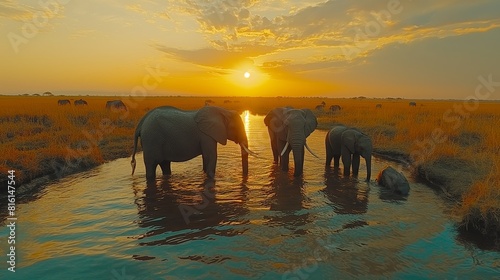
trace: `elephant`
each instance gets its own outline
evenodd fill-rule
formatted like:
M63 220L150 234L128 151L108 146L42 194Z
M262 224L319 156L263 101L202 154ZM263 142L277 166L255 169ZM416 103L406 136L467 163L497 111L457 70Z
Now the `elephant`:
M69 100L65 99L66 100L58 100L58 105L67 105L71 104Z
M404 195L408 195L410 187L409 183L404 175L396 170L390 166L386 166L378 175L377 180L378 184L388 188L397 193Z
M326 155L326 167L330 166L333 157L334 160L334 167L336 170L339 166L339 160L341 156L344 167L344 176L350 176L351 163L352 165L352 172L354 176L358 175L360 160L360 156L365 159L367 171L367 177L366 181L370 181L371 173L371 160L373 147L372 142L369 136L354 128L339 125L332 128L327 134L325 139Z
M264 120L265 124L268 128L274 160L274 163L281 165L283 171L288 171L289 159L290 152L293 151L294 162L295 164L294 176L297 177L303 175L304 153L304 146L316 157L317 157L310 149L306 142L306 138L317 128L317 120L313 113L310 109L296 109L289 107L279 107L271 110L266 116Z
M107 101L106 104L106 109L110 110L112 109L119 110L123 110L127 111L127 108L124 103L120 100L114 100L110 101Z
M412 101L413 102L409 102L409 106L411 107L415 107L416 106L416 102Z
M75 100L74 103L75 106L85 105L89 105L88 104L85 100L81 99L77 100Z
M136 166L135 155L137 148L138 138L141 138L147 180L152 182L156 177L156 168L159 164L164 175L171 175L171 162L180 162L187 161L202 154L203 164L203 170L209 178L215 178L217 155L217 143L224 145L230 140L241 146L242 169L245 176L248 172L248 154L256 155L248 149L248 142L244 126L240 116L234 111L214 106L206 106L194 111L186 111L170 106L156 108L148 112L139 122L134 134L134 149L131 162L133 175Z

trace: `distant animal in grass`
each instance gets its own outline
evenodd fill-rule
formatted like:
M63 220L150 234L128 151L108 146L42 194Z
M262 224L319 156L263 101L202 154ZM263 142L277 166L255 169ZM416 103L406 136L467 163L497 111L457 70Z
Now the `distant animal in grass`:
M342 109L340 105L332 105L329 107L329 111L332 112L336 112L341 110Z
M69 100L65 99L63 100L58 100L58 105L69 105L71 104Z
M107 101L106 104L106 109L111 110L123 110L127 111L127 108L124 103L120 100L114 100L110 101Z
M378 184L390 189L394 192L404 195L408 195L410 188L409 183L405 176L400 172L399 172L392 167L387 165L378 175L377 180Z
M81 99L77 100L75 100L74 103L75 107L76 106L88 105L88 104L85 100Z
M316 111L322 112L324 109L325 105L321 104L319 106L318 104L315 108Z
M409 103L410 108L411 107L415 107L416 106L416 102L412 102L414 101L410 102Z
M376 108L382 108L382 104L376 104Z

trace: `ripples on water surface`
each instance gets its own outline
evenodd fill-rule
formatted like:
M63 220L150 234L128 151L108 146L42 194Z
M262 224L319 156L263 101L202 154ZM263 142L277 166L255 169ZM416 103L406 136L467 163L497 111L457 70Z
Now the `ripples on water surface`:
M142 155L138 155L138 169L135 176L130 176L130 159L121 159L107 163L90 171L74 175L52 183L44 188L39 199L18 206L17 250L18 260L16 274L7 272L5 262L0 275L2 279L218 279L254 278L259 279L293 279L400 278L409 277L451 279L500 277L500 253L479 249L460 241L446 212L447 208L431 189L421 184L412 183L410 195L406 198L390 195L373 182L369 184L361 181L366 178L364 161L360 169L360 181L340 176L331 170L325 171L324 162L307 154L303 178L293 178L292 173L283 173L273 165L267 130L263 123L263 117L243 114L251 147L262 158L249 158L249 177L242 178L239 147L232 142L220 147L215 186L203 176L200 157L188 162L172 164L173 175L169 178L160 179L153 185L146 186ZM309 146L323 159L325 131L315 131L308 139ZM401 167L381 160L375 160L372 173L376 175L386 164ZM5 260L7 242L2 237L1 254ZM9 230L3 225L0 236L7 236Z

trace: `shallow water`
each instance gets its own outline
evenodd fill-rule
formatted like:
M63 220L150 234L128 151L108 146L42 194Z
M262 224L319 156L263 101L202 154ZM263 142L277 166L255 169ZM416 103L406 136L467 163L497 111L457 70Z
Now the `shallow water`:
M307 153L303 178L297 179L292 176L293 169L288 173L281 172L272 162L268 135L262 117L244 113L244 119L251 149L260 154L261 158L249 157L249 176L242 178L239 146L233 143L220 147L215 184L204 179L200 157L187 162L172 164L172 177L158 179L156 184L146 186L142 155L138 154L138 165L135 176L131 176L130 159L118 159L91 170L49 183L41 192L38 199L18 205L16 236L17 260L15 274L7 271L7 227L2 225L0 252L4 259L0 275L2 279L234 279L241 278L268 279L429 278L451 279L500 277L500 253L480 249L459 239L443 202L429 187L412 182L409 197L393 196L374 182L366 183L365 165L362 159L359 178L343 178L330 169L325 171L324 162ZM308 139L309 146L324 160L324 131L315 131ZM374 177L387 163L404 172L403 166L376 159L372 171Z

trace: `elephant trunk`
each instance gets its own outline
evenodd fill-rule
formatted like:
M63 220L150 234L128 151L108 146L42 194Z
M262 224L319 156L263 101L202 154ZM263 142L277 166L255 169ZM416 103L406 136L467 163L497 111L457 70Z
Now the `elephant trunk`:
M242 171L244 176L248 175L248 156L250 151L248 149L248 143L247 141L243 141L240 143L241 151L242 167Z
M294 168L295 168L294 172L294 176L297 177L302 175L303 174L304 156L304 152L305 152L304 148L304 144L291 144L294 160Z
M368 181L369 183L371 176L371 156L372 158L371 154L370 154L366 156L365 159L367 171L367 177L366 181Z

